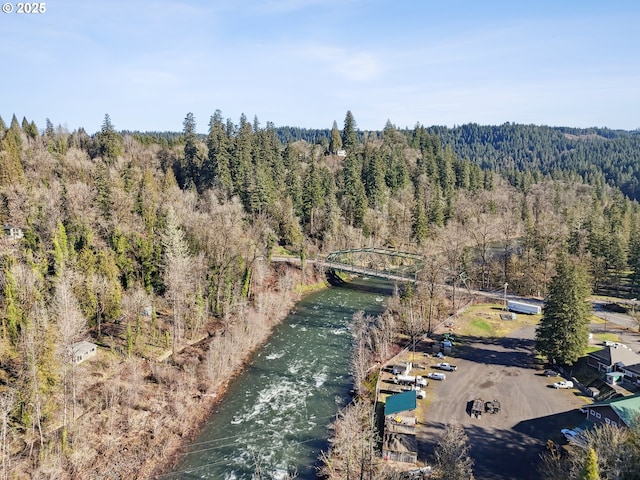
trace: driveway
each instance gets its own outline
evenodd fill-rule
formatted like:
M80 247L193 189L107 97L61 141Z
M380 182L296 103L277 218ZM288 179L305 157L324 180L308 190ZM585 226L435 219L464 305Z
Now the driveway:
M561 443L560 429L574 427L585 418L577 409L587 402L574 390L558 390L549 387L556 379L542 376L542 371L535 368L533 348L534 325L512 332L509 337L495 339L463 338L454 348L454 356L447 359L458 366L457 372L447 372L447 379L441 382L431 381L427 389L426 409L421 409L419 421L422 425L418 431L419 459L427 462L432 459L433 451L447 423L456 422L463 426L469 438L470 454L475 461L474 474L477 480L538 479L539 454L544 451L548 438ZM479 420L469 415L471 402L478 397L486 401L498 399L502 410L497 414L483 413ZM425 358L427 365L435 365L435 359Z

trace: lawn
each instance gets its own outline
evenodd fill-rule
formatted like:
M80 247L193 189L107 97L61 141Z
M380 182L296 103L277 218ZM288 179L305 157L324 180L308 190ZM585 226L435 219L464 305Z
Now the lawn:
M485 337L499 337L507 335L512 331L527 325L536 324L540 321L541 315L535 315L517 314L516 320L502 320L500 315L505 313L501 304L492 303L490 304L481 304L473 305L462 313L455 322L454 334L460 336Z

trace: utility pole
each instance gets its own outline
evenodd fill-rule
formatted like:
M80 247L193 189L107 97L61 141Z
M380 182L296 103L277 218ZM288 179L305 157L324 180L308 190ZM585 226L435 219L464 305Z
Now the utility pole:
M508 284L506 281L504 284L504 289L503 306L503 310L507 311L507 290Z

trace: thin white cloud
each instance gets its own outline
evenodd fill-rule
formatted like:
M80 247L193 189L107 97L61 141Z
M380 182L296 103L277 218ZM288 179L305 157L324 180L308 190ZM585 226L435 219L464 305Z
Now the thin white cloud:
M302 60L309 59L320 63L317 68L331 71L336 75L346 80L353 82L369 82L375 80L380 77L384 70L383 63L379 57L370 52L364 51L352 51L347 49L324 45L312 45L296 49L293 54Z

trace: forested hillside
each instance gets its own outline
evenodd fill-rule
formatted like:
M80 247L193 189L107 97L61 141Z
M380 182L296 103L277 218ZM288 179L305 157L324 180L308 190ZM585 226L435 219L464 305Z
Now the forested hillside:
M550 175L556 178L566 178L576 173L586 182L600 188L604 183L618 188L631 199L640 200L640 131L627 132L602 128L581 129L513 124L508 123L498 126L482 126L475 124L468 124L453 128L441 127L432 127L427 130L440 138L444 145L449 145L459 157L468 159L483 167L506 173L514 185L520 186L532 182L528 175Z
M598 178L598 170L583 180L569 169L547 176L541 159L538 173L527 170L525 148L542 153L542 147L513 147L511 165L496 147L484 154L456 151L461 147L444 132L418 127L403 132L388 123L380 133L359 132L354 116L348 111L341 129L336 124L323 135L240 118L237 124L217 111L210 117L206 136L198 135L197 118L187 113L181 133L119 133L107 114L100 131L91 136L81 128L71 132L48 121L43 128L14 116L8 126L0 118L0 222L23 233L0 243L1 298L0 379L3 465L9 471L45 478L89 478L107 468L126 478L145 478L154 464L165 460L221 387L286 312L296 284L311 279L312 267L301 273L270 265L271 255L285 251L304 260L336 249L375 246L425 253L423 277L427 283L494 289L508 282L510 291L543 296L559 252L566 250L589 266L595 283L629 288L640 283L640 211L638 204ZM632 155L638 138L630 134L608 139L570 139L559 133L575 155L591 143ZM456 301L435 287L416 300L430 316L444 317ZM73 344L87 339L101 346L97 360L77 365L70 354ZM495 171L512 168L510 179L521 178L514 187ZM295 140L303 134L314 141Z

